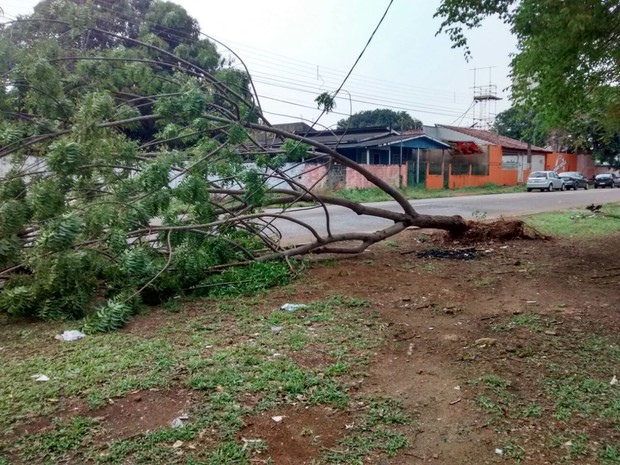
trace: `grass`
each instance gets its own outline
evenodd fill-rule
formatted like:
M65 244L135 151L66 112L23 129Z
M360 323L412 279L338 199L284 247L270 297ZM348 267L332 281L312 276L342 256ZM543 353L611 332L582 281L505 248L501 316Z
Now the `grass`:
M522 314L516 315L504 324L497 324L492 326L492 330L496 332L510 331L519 328L525 328L535 332L539 332L542 331L544 321L541 315L534 313L526 313Z
M516 357L494 365L496 371L479 375L467 384L472 388L474 403L497 433L508 436L510 440L499 443L502 455L515 463L536 460L536 451L547 450L545 460L555 463L589 463L601 465L620 464L620 443L616 440L620 427L620 390L617 384L610 383L620 363L620 339L614 334L606 336L589 333L570 333L548 336L543 331L548 325L561 323L536 313L527 313L513 316L505 323L492 326L497 331L529 330L527 337L517 336L518 346L508 350Z
M443 189L409 188L400 189L400 192L408 199L422 199L451 197L469 195L478 195L504 193L520 192L524 191L523 186L502 186L490 183L484 186L476 187L469 187L454 189ZM377 202L393 200L391 197L380 189L376 188L350 189L345 189L333 192L334 196L358 202Z
M358 423L354 423L354 434L347 436L338 443L338 448L329 450L325 455L321 463L348 464L362 464L369 455L383 453L390 457L394 457L400 449L410 446L405 436L391 427L410 424L414 419L404 413L400 404L394 400L382 398L370 399L368 411Z
M365 409L353 408L354 426L342 439L337 452L328 451L316 460L322 463L355 463L363 458L379 454L394 455L408 443L397 427L411 422L399 404L389 399L364 398L353 388L366 374L366 368L382 340L382 329L376 312L362 299L333 295L294 312L283 311L276 307L270 311L261 311L262 299L240 298L192 303L193 314L186 313L187 302L176 302L174 306L163 311L160 324L143 331L92 335L70 344L50 339L50 335L61 331L63 325L37 323L26 327L10 326L3 329L0 344L3 348L3 368L0 372L0 463L80 463L119 464L123 463L248 464L254 456L269 461L269 443L244 450L238 438L247 417L293 405L329 407L338 410L348 410L357 405L367 405ZM154 388L183 389L193 392L190 419L182 428L165 427L148 432L140 431L127 439L104 441L105 427L90 417L88 408L104 408L113 399L120 399L128 393ZM50 426L25 436L19 435L25 424L42 417L53 419ZM62 413L68 405L84 405L80 418ZM324 354L324 362L307 366L303 362L304 356ZM49 382L35 382L30 376L41 373L50 376ZM174 448L177 441L193 447ZM209 440L202 439L207 431Z
M13 356L8 353L4 358L3 370L0 376L0 392L5 393L0 398L0 410L4 413L0 421L0 427L7 428L16 421L24 419L29 413L49 414L58 409L59 400L63 397L79 396L92 408L104 405L110 397L120 396L137 389L145 389L167 386L176 368L186 354L182 349L176 348L166 339L138 339L126 334L115 333L106 336L92 335L77 344L51 343L42 354L25 357L19 351ZM51 379L47 382L37 383L31 378L35 374L45 374Z
M604 204L600 213L593 213L587 210L573 210L561 212L557 212L543 213L530 216L526 220L528 224L543 234L559 237L581 237L586 238L616 234L620 227L620 204Z

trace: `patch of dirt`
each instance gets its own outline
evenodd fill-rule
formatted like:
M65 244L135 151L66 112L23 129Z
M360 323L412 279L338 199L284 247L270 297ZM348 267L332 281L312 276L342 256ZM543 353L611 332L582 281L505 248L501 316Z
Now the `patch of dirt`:
M253 452L254 459L259 461L261 456L269 456L278 465L300 465L312 463L312 459L318 456L321 449L335 447L337 440L346 435L347 427L352 421L352 417L348 412L337 411L327 407L315 406L307 408L299 407L290 407L267 412L261 415L248 418L238 440L254 440L259 439L267 442L269 448L264 452ZM279 423L273 420L274 416L283 418Z
M297 365L307 368L318 369L326 367L335 362L335 358L327 353L326 349L324 350L319 347L314 347L313 350L304 350L287 353L287 356L294 360Z
M412 448L385 463L400 465L431 462L470 465L493 463L510 463L512 459L494 452L508 440L520 441L526 451L520 461L529 464L554 463L561 452L541 443L541 422L551 420L553 405L543 405L543 419L519 419L512 425L512 434L489 423L489 417L475 402L481 391L471 384L485 374L496 374L512 381L510 389L521 398L536 400L540 395L540 383L545 371L541 366L528 363L529 350L542 357L562 356L560 344L570 342L573 335L590 331L610 335L620 324L619 302L617 296L620 274L613 265L620 262L620 250L609 246L611 239L534 241L497 239L529 236L517 223L500 222L501 228L480 230L478 235L455 241L440 234L406 231L396 238L398 248L379 244L358 257L330 267L316 266L304 285L325 295L333 293L367 299L379 313L386 326L386 345L370 368L363 392L394 397L419 421L408 433ZM496 332L494 326L526 312L542 315L550 322L536 333L524 330ZM432 248L462 249L465 243L483 251L475 260L457 260L437 258L418 258L416 253ZM550 421L548 435L563 428ZM475 345L479 338L496 339L492 343ZM586 432L594 438L597 433L593 429Z
M369 312L379 312L384 344L377 352L359 389L361 395L378 395L397 399L416 421L403 429L412 447L380 464L403 465L428 463L474 465L516 462L512 458L495 452L512 440L524 450L519 463L537 465L548 463L599 463L595 451L586 458L566 459L565 448L551 446L550 437L562 437L567 429L588 437L591 447L617 440L617 433L592 419L577 417L573 422L561 422L553 418L553 402L546 398L541 382L547 375L545 361L567 362L578 348L578 339L590 335L615 337L620 323L620 248L615 246L620 236L582 240L497 240L524 236L515 223L500 222L506 234L484 234L455 241L440 233L412 230L404 231L388 245L379 243L360 255L335 261L316 261L304 279L285 289L274 289L251 308L260 319L286 302L307 303L337 294L369 301ZM319 407L292 406L245 419L246 423L238 438L267 440L268 451L253 451L254 464L270 456L277 465L312 463L325 448L332 448L347 432L346 425L352 423L352 414ZM195 394L185 390L136 392L96 411L77 413L99 418L104 439L124 438L169 425L175 417L187 412ZM540 405L540 416L513 418L501 410L495 420L479 406L478 397L485 392L478 381L489 374L509 381L508 394ZM160 310L135 318L125 331L145 337L161 329L184 321L191 315L210 317L209 309L216 303L188 302L181 313L171 313ZM416 253L431 249L458 250L473 246L479 252L475 260L455 260L436 257L419 258ZM315 349L286 354L302 366L317 368L333 363L327 354ZM510 327L516 316L536 315L528 326ZM252 409L259 399L249 395L240 404ZM596 375L609 384L615 367ZM29 431L49 425L33 418ZM285 417L280 424L271 419L276 415Z
M108 405L95 409L89 409L84 401L61 400L63 407L62 413L54 417L31 415L22 423L18 424L6 439L16 438L20 436L44 433L52 429L54 421L59 420L64 423L76 417L91 418L95 420L98 426L96 437L97 442L105 442L118 439L124 439L151 431L171 426L172 421L179 416L190 414L192 406L200 392L182 389L152 389L130 393L123 397L110 399Z
M96 418L101 428L101 433L99 439L109 440L124 439L140 434L170 426L173 420L179 416L189 414L193 398L196 394L195 392L181 389L169 390L154 390L134 392L122 398L112 399L110 405L88 412L88 416Z

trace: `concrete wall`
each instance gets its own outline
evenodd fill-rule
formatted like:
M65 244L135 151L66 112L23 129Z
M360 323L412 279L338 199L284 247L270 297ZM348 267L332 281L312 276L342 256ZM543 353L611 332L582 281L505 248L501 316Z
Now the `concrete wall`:
M593 156L580 154L577 160L577 171L581 172L584 176L588 178L592 178L595 174L597 169L594 160Z
M363 189L376 186L370 182L362 175L354 169L340 166L333 166L329 172L324 164L305 164L301 174L297 179L301 184L310 189L328 191L342 189ZM402 176L402 185L407 186L407 164L399 165L382 165L374 164L368 165L364 164L363 167L391 185L398 188L400 181L399 177Z
M555 152L551 154L548 154L546 158L545 169L548 170L553 170L557 172L578 171L578 154L571 154Z
M321 164L305 164L303 168L302 173L297 180L306 188L317 190L325 190L327 185L327 170L325 165Z
M454 189L458 188L482 186L490 183L500 185L511 186L524 183L532 170L527 161L527 154L505 154L501 146L489 146L488 165L488 175L478 175L472 174L471 166L468 174L453 174L450 163L444 162L441 174L430 174L427 166L426 185L427 189L444 189L444 178L447 169L448 177L448 189ZM559 172L570 171L582 171L588 178L595 172L593 160L589 155L567 154L558 152L544 155L532 155L532 163L536 169L555 170Z
M394 187L399 187L399 179L402 175L402 186L407 187L407 164L404 164L399 167L398 165L362 165L367 169L374 174ZM358 172L350 168L346 168L346 188L350 189L355 188L359 189L364 188L375 187L375 185L370 182Z

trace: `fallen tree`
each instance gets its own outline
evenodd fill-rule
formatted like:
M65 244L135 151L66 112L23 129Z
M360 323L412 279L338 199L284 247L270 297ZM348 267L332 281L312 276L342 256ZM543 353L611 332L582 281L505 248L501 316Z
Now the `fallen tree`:
M261 287L285 280L291 268L290 258L316 253L356 253L411 226L443 229L459 235L471 226L460 217L419 215L399 191L357 163L304 135L290 133L271 126L262 111L248 71L224 65L209 39L158 25L130 33L102 28L102 21L87 7L71 6L72 21L38 15L4 25L1 35L3 87L0 91L0 161L10 161L10 170L0 179L0 312L43 318L75 318L87 315L86 328L94 332L121 326L132 313L138 299L159 302L183 292L236 287L243 283ZM391 196L402 207L399 213L319 193L299 182L292 166L309 162L329 168L336 163L354 170ZM374 232L338 233L331 230L329 206L345 207L357 214L389 219L389 225ZM290 208L309 201L324 213L326 229L323 233L294 215ZM287 222L306 229L310 239L302 244L289 245L279 227ZM275 135L282 143L268 146L257 141L258 133Z

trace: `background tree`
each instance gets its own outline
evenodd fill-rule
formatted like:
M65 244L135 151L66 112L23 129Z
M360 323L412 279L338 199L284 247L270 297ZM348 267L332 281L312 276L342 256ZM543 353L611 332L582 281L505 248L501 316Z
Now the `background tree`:
M493 128L498 134L539 146L545 146L547 142L547 135L546 131L542 130L542 124L533 112L529 111L522 107L514 106L501 112L497 115L493 124Z
M477 0L443 0L435 15L443 19L440 30L446 32L452 40L455 47L464 47L466 55L470 54L464 29L478 27L486 16L496 15L509 25L517 40L518 50L511 63L513 80L512 97L516 103L532 109L540 118L547 128L565 127L575 120L596 118L598 125L610 134L615 134L620 126L620 89L617 85L620 78L620 36L618 32L618 19L620 15L620 2L595 0L499 0L495 1Z
M380 126L393 129L397 131L418 129L422 129L422 122L410 116L407 112L403 111L397 112L390 109L377 109L358 112L349 117L338 122L338 129L355 128L362 128L376 126Z
M0 31L0 158L10 159L11 169L0 181L0 312L40 318L85 318L84 329L103 332L121 326L133 312L139 300L156 303L184 292L218 292L222 289L254 289L286 281L293 267L288 258L313 253L356 253L413 225L460 232L470 227L462 218L420 215L395 188L334 150L312 140L271 127L263 115L248 74L225 67L211 42L195 30L195 22L175 5L156 2L134 12L145 17L141 28L122 31L122 23L135 17L116 14L112 30L103 28L112 12L103 5L60 2L52 18L41 17L41 8L33 16L5 25ZM303 158L321 168L337 163L356 171L391 196L400 205L401 211L386 210L312 192L297 181L295 164ZM329 225L329 204L342 206L362 215L371 215L390 220L389 226L372 233L334 233ZM287 211L297 202L316 202L325 214L326 234L322 234ZM305 228L313 239L304 245L288 247L282 240L281 225L289 222ZM280 147L263 147L252 138L253 131L271 132L285 141Z

